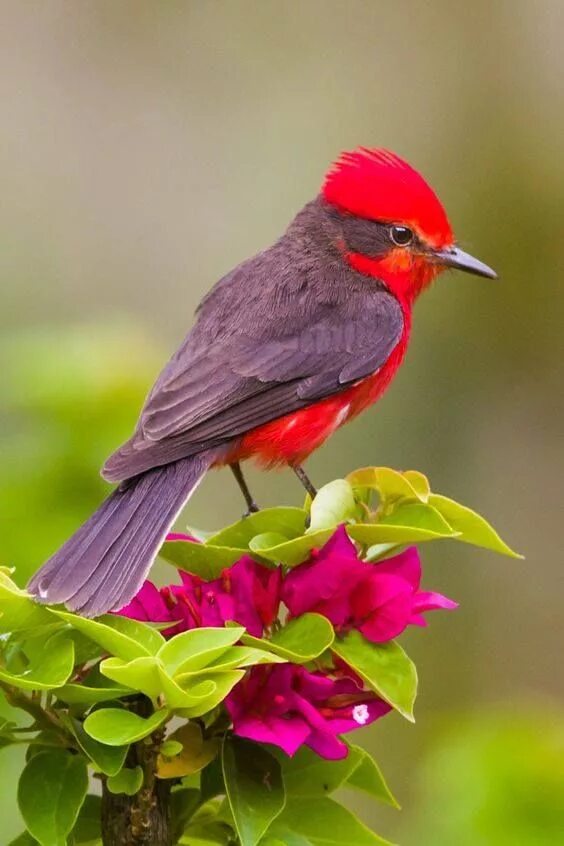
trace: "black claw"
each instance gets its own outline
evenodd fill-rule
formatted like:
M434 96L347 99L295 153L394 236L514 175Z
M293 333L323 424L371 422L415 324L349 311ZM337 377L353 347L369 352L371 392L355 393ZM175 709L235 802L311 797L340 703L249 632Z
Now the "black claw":
M247 511L243 514L243 519L244 519L250 516L254 513L256 513L260 511L260 507L255 503L257 502L252 501L249 505L249 507Z

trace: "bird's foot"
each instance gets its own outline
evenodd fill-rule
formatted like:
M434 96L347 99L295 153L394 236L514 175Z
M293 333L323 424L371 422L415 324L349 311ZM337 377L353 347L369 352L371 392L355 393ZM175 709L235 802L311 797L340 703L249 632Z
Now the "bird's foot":
M249 504L248 510L242 515L242 519L249 517L253 514L258 512L261 510L259 506L253 501Z

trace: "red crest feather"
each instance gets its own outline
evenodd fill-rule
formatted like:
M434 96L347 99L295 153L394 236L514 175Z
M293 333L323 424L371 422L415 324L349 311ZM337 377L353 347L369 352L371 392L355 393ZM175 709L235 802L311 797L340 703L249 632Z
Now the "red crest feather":
M358 148L350 152L344 152L328 171L322 189L322 194L328 202L347 212L365 218L401 223L411 227L433 246L442 247L451 244L454 240L452 230L445 211L436 194L420 174L405 161L392 152L382 149Z

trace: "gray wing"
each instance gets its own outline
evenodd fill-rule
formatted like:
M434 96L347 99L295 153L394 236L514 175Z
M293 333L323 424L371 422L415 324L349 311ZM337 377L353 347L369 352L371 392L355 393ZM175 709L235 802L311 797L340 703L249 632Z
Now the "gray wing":
M198 325L163 373L148 398L134 436L108 460L103 472L108 480L117 481L129 478L147 470L228 442L250 430L340 391L378 370L387 359L403 333L403 318L400 304L385 289L371 287L366 293L319 305L317 318L305 309L297 314L292 325L282 325L264 310L260 327L251 320L223 333Z

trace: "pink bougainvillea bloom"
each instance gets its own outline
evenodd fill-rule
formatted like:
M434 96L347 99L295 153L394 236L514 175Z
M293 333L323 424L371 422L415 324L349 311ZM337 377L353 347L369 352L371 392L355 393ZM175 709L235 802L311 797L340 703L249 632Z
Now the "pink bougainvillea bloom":
M229 695L224 703L233 722L234 733L245 738L278 746L291 756L304 744L325 759L335 760L347 756L348 748L339 736L372 722L390 711L391 707L373 693L365 690L352 678L334 679L321 672L310 673L302 666L289 664L254 667Z
M270 627L278 614L282 576L281 568L267 568L248 556L244 556L231 567L225 569L217 579L206 581L195 575L179 570L183 584L164 587L159 590L150 582L146 581L137 595L126 607L120 610L120 614L144 621L175 623L163 632L167 637L189 629L205 626L222 626L228 621L234 621L245 627L250 634L261 637L266 629ZM166 539L196 542L189 535L171 534Z
M417 550L414 546L393 557L375 564L364 562L359 559L354 545L341 525L322 549L311 555L310 560L294 568L285 579L282 592L282 599L294 617L313 610L327 617L339 632L355 628L362 632L371 642L384 642L397 636L410 624L425 625L423 612L440 608L449 609L457 607L457 603L437 593L426 593L419 590L421 578L421 564Z
M173 606L169 606L165 600L165 596L151 581L145 581L141 588L132 601L118 612L121 615L145 622L152 622L156 623L173 622L177 621L181 619L180 615L173 613Z

